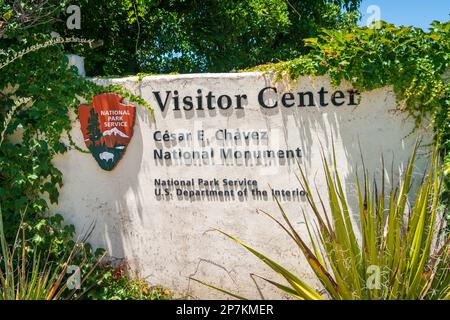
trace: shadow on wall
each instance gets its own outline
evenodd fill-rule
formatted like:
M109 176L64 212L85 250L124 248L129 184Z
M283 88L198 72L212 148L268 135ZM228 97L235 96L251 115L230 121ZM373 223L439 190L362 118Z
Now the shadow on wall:
M80 234L86 229L92 221L96 221L96 230L90 240L94 246L105 247L111 256L121 258L126 256L133 268L143 277L148 277L151 282L159 282L159 274L174 274L174 282L161 284L171 286L175 282L183 294L190 294L191 286L188 277L194 273L205 274L201 264L207 264L224 275L223 279L232 278L225 258L218 262L216 256L210 257L210 252L202 252L190 247L189 234L200 238L199 243L208 239L224 240L216 235L206 235L205 223L214 228L225 224L217 211L212 213L218 217L206 218L208 208L193 209L186 213L202 223L187 224L184 217L176 217L165 209L164 214L155 214L168 204L162 201L149 208L149 199L154 197L152 180L155 176L152 148L146 147L152 137L147 135L159 126L146 109L137 106L136 120L133 137L123 157L111 173L100 169L91 155L72 150L65 155L55 158L55 164L62 170L66 184L61 190L60 201L67 222L75 225ZM353 109L349 117L349 107L335 109L315 107L303 108L279 108L271 110L262 110L266 127L269 131L282 117L282 128L286 147L292 142L291 136L296 137L304 155L300 162L307 170L313 184L322 173L321 169L311 172L310 168L321 168L319 140L327 156L331 160L332 136L336 147L338 167L342 167L341 177L345 182L347 196L354 213L357 207L354 176L361 167L361 150L363 155L372 154L372 158L364 155L365 164L371 174L379 166L382 151L388 169L392 165L396 173L403 169L401 159L408 158L415 140L414 135L405 137L414 128L410 122L403 122L404 127L399 127L399 121L390 114L393 110L374 114L369 108L380 108L379 103L395 107L394 94L386 90L377 90L363 95L364 109ZM229 225L236 223L250 238L252 229L244 225L245 219L227 216ZM241 118L251 116L254 110L248 111L244 108L238 115L221 111L212 116ZM74 121L73 135L76 145L84 147L78 122ZM207 117L212 115L199 114L195 115L182 112L180 118L189 120L195 117ZM282 168L292 173L299 172L295 163ZM170 167L159 166L158 172L169 173ZM406 132L404 141L393 140L402 132ZM277 84L279 94L288 89L282 84ZM423 160L417 163L418 175L425 164ZM172 203L180 210L189 210L189 204L182 206ZM175 255L171 261L157 261L170 255ZM305 89L300 80L294 89L299 90ZM173 220L180 224L176 231L172 231ZM272 224L273 233L283 233ZM266 85L272 85L271 78L265 78ZM155 246L156 241L164 242L165 246ZM319 189L326 187L322 181L317 185ZM187 261L191 262L186 267L178 265ZM258 216L264 224L264 217ZM239 256L243 251L236 251ZM177 246L171 244L177 241Z
M361 93L361 100L364 107L351 107L350 116L348 107L331 107L323 108L316 106L306 115L302 108L284 108L270 109L270 116L280 112L284 123L284 134L287 140L292 131L288 130L288 119L293 117L300 139L300 143L304 154L311 156L302 158L301 165L305 169L314 167L313 158L317 161L320 157L311 155L317 154L323 149L329 165L333 163L333 144L336 151L336 161L340 177L343 181L346 194L354 220L359 230L359 218L356 179L357 174L361 179L364 165L372 183L380 187L382 174L385 176L386 190L390 190L391 185L395 185L406 168L405 159L409 159L417 139L421 140L415 164L414 175L422 177L430 152L429 147L432 140L424 125L416 129L414 122L404 113L395 108L397 106L392 88L387 88ZM305 89L300 80L292 89L289 84L279 82L277 86L279 94L290 90L301 91ZM307 80L312 82L313 91L317 91L324 85L314 77ZM324 176L321 163L319 169L312 173L306 173L312 176ZM343 91L351 89L351 85L347 83L341 83ZM265 77L266 86L273 85L271 77ZM374 108L382 112L375 114L370 112ZM383 107L388 106L395 106L391 109L380 108L380 102ZM314 177L310 182L312 186L316 186ZM394 173L394 180L390 181L391 173ZM384 174L382 170L382 159L385 167ZM325 185L321 185L322 190L327 190ZM401 136L401 141L397 140ZM414 183L413 188L417 187Z
M151 115L142 108L137 107L137 111L133 136L122 158L111 172L100 169L91 153L82 153L76 150L71 150L63 155L55 156L54 163L63 173L63 187L60 192L59 205L53 207L51 211L55 213L61 213L66 219L66 223L75 225L78 234L83 235L88 231L91 225L95 224L95 229L88 241L95 247L104 247L112 259L126 257L138 261L138 257L129 255L134 252L128 246L128 238L135 235L133 225L142 218L144 209L142 200L146 196L139 187L138 178L142 163L143 138L140 128L142 123L148 123L151 119ZM87 149L82 138L79 122L74 118L72 133L75 144L83 149Z
M394 182L386 178L386 191L393 184L395 185L400 174L404 172L406 163L404 159L408 160L418 135L423 135L423 139L415 166L415 174L420 177L423 173L429 153L430 136L421 128L414 132L414 121L407 121L407 117L394 109L388 111L384 106L396 106L394 93L389 88L363 93L364 109L357 107L352 110L342 108L335 110L329 108L311 107L307 111L303 108L277 108L264 110L267 128L273 126L272 117L281 116L283 120L284 137L287 145L289 136L298 137L304 156L300 164L305 168L320 168L307 171L313 186L317 186L319 190L326 190L326 184L316 184L316 177L323 176L319 145L321 144L329 163L332 163L332 154L333 142L336 148L337 165L340 176L344 183L346 196L349 202L357 232L359 228L359 218L355 178L357 173L361 178L363 161L371 179L380 186L383 173L387 178L389 172L394 172ZM206 254L200 258L192 275L207 282L217 285L217 278L208 276L208 269L212 268L223 274L223 278L228 278L229 282L224 285L222 281L220 287L236 292L242 289L235 280L236 271L228 264L209 259ZM247 226L242 229L241 234L233 234L247 243L254 243L254 239L246 233ZM265 247L253 246L263 252L274 243L270 241L265 243ZM289 89L282 84L278 84L278 95ZM381 172L381 156L384 156L385 172ZM288 215L297 215L299 210L287 210ZM236 250L236 255L249 256L249 253ZM298 172L296 164L286 169L294 172ZM303 89L300 82L291 90L299 90ZM375 114L370 112L373 107L380 111L387 111ZM273 85L271 79L265 78L266 86ZM273 224L274 233L284 233ZM199 286L190 282L187 289L189 294L192 285ZM253 292L263 294L258 288L254 288ZM292 252L286 256L292 260ZM258 219L264 220L266 218L259 215ZM327 204L326 195L321 194ZM295 123L295 129L292 125L293 119ZM254 286L258 285L253 278ZM277 250L272 250L272 255ZM247 268L248 272L254 271ZM296 247L292 242L292 248Z

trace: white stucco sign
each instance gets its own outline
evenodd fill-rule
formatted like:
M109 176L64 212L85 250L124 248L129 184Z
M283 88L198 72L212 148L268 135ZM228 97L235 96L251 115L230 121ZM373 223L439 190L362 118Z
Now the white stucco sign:
M217 228L230 233L293 270L313 286L318 286L306 262L286 234L264 215L257 213L258 208L276 215L280 214L273 196L278 197L301 234L307 237L301 209L311 218L304 191L297 180L298 164L304 167L311 182L326 196L326 181L322 173L321 144L328 157L334 140L340 174L345 181L347 197L354 202L354 173L361 164L360 145L368 168L373 173L378 166L381 154L399 170L408 159L415 136L410 135L415 123L396 110L395 94L388 88L358 94L349 84L334 88L326 77L303 77L291 86L273 82L270 78L259 73L221 74L183 75L97 80L101 84L122 84L154 106L154 113L136 105L131 138L127 140L127 153L110 150L121 148L123 144L112 143L108 152L100 148L98 159L73 149L55 160L64 177L59 204L53 211L61 213L82 232L95 221L95 229L89 241L95 245L105 247L111 256L127 259L133 271L153 284L159 284L174 289L178 296L191 296L203 298L224 298L220 294L188 279L194 277L251 298L260 297L250 273L275 277L258 259L212 229ZM75 119L71 137L82 147L89 136L96 141L108 141L113 128L116 136L120 128L114 124L97 131L80 128L80 122ZM268 284L257 283L266 298L280 297L280 293ZM109 113L105 112L105 122L126 123ZM122 157L115 166L107 166L117 153ZM92 124L90 110L86 109L86 128ZM103 169L97 163L105 163Z

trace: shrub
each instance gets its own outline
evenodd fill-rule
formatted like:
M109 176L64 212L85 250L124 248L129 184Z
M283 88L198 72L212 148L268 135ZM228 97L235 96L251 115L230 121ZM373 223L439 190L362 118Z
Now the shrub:
M170 291L159 286L150 286L145 279L137 278L130 278L128 275L129 267L126 260L123 260L114 266L111 262L101 265L100 269L104 271L101 285L90 292L86 297L91 298L105 300L166 300L171 299L172 295Z
M79 276L79 282L68 276L68 271L77 273L76 269L70 270L71 266L75 264L79 267L88 267L90 261L83 260L79 261L79 256L85 249L82 243L75 243L70 247L65 247L66 251L65 255L59 255L57 259L52 259L52 250L43 254L35 244L31 249L26 240L26 233L22 222L17 232L14 243L10 245L7 244L3 224L3 216L0 208L0 300L48 300L69 299L76 295L79 299L85 292L76 293L96 268L98 263L91 266L85 277L81 278L81 274L74 274L73 276Z

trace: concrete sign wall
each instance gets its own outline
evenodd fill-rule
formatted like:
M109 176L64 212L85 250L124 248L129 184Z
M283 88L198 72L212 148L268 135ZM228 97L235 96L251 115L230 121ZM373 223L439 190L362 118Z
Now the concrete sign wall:
M112 171L102 170L91 155L72 150L54 160L65 176L58 207L53 210L61 213L83 233L94 221L96 226L89 242L106 248L111 256L121 258L126 257L133 271L153 284L163 285L176 291L178 296L190 296L204 298L225 298L217 292L188 280L192 276L251 298L260 298L256 283L266 298L281 297L279 292L268 284L253 281L250 272L277 279L258 259L212 229L217 228L232 234L295 271L313 286L318 286L305 260L285 233L257 209L280 215L272 194L280 197L282 204L302 235L307 236L301 210L305 210L308 218L312 218L304 193L296 177L298 161L306 170L310 180L325 197L326 186L321 167L320 143L329 157L333 138L340 173L346 184L346 193L351 201L355 201L354 174L361 162L359 145L365 157L366 165L371 172L378 168L382 152L388 164L393 160L395 171L401 170L409 156L416 136L410 134L414 126L413 120L406 120L405 115L397 112L394 94L389 88L358 94L348 84L335 89L325 77L313 78L303 77L294 85L274 84L269 78L258 73L153 76L142 79L130 78L96 81L102 84L120 84L127 87L155 107L154 114L137 105L134 134L122 159ZM80 147L85 147L79 122L75 121L71 136Z

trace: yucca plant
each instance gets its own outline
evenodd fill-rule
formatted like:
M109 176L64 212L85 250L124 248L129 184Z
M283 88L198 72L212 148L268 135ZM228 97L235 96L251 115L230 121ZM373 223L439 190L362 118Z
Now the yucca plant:
M310 266L328 294L322 294L310 287L292 272L229 234L219 231L243 246L280 275L285 280L286 284L260 277L292 296L299 299L430 299L450 299L449 247L450 237L444 233L444 223L439 208L439 199L441 184L438 152L433 152L427 169L415 184L413 170L416 158L418 143L416 143L405 171L395 184L391 173L391 185L388 191L385 175L384 161L382 160L382 173L380 187L374 182L370 182L369 174L363 165L363 177L355 176L358 201L358 223L352 219L347 198L336 165L335 151L333 146L333 163L329 163L322 149L323 172L326 178L328 195L327 200L316 189L316 197L312 197L313 191L304 171L299 165L299 182L307 193L309 206L314 214L314 224L310 223L303 212L309 236L309 243L296 231L278 199L277 201L282 217L281 221L272 215L262 211L284 230L292 239L306 258ZM208 284L206 285L238 298L242 297ZM359 223L360 236L354 228Z

